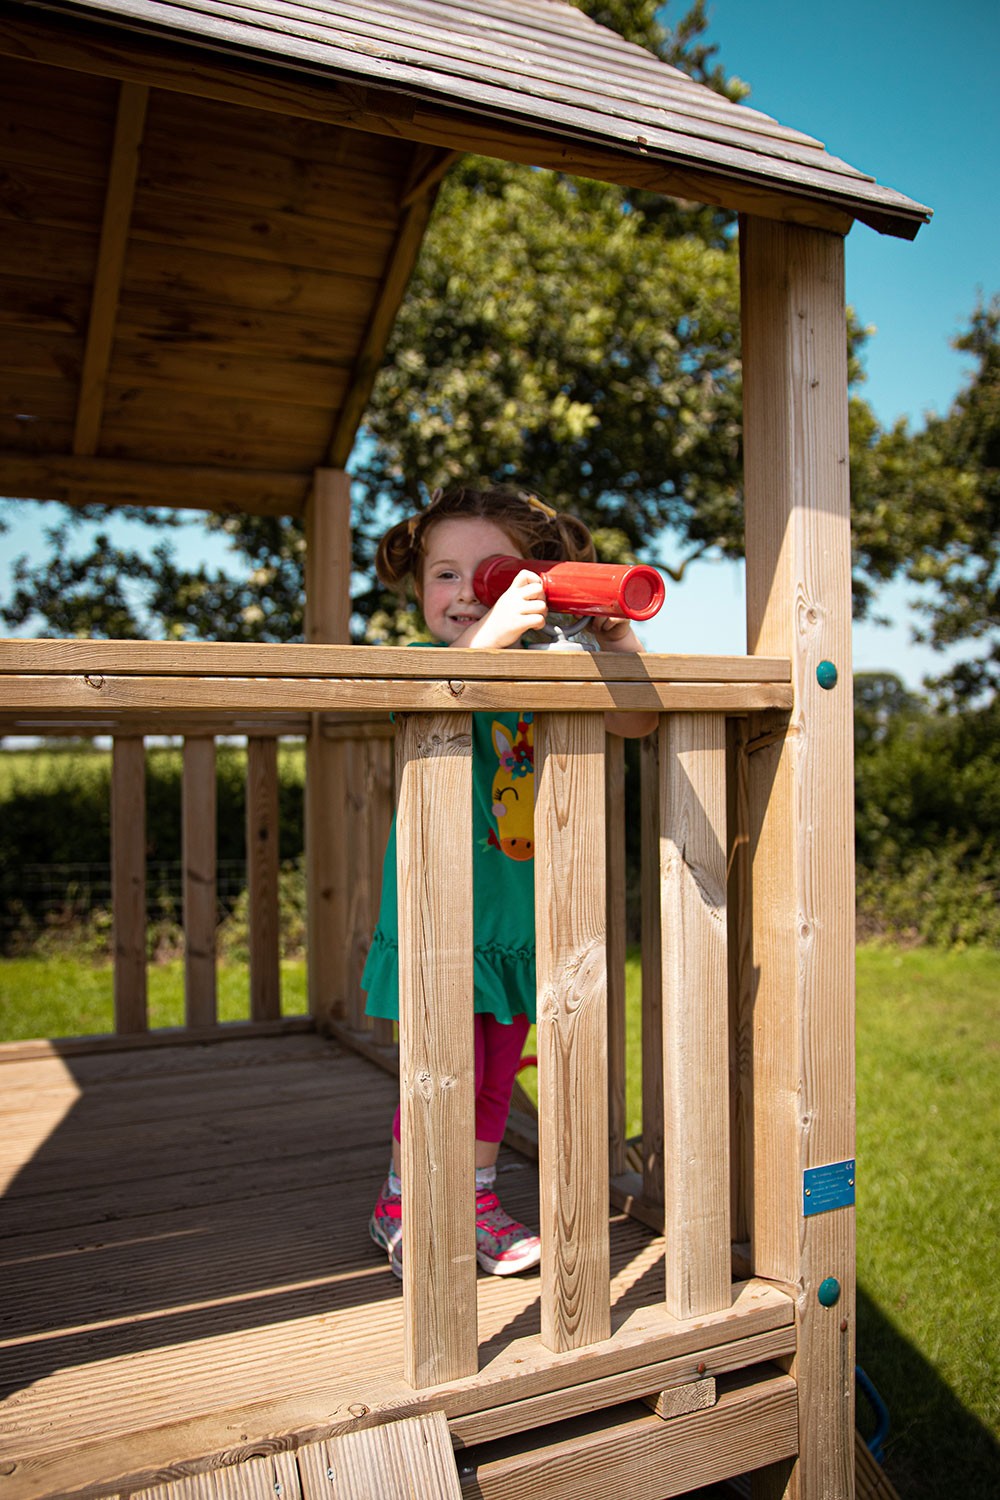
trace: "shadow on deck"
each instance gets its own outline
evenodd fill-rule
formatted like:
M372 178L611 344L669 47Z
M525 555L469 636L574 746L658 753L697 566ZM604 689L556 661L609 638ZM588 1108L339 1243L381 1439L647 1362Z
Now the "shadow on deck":
M367 1218L384 1171L396 1083L380 1069L316 1035L303 1035L65 1055L54 1047L6 1048L2 1086L4 1200L0 1206L0 1497L112 1491L114 1475L153 1478L202 1455L250 1456L329 1436L346 1427L416 1412L421 1397L402 1381L402 1291L367 1235ZM490 1371L523 1363L511 1350L512 1340L533 1341L539 1330L538 1275L478 1280L481 1392L464 1404L474 1420L499 1399ZM662 1263L656 1236L626 1217L612 1220L612 1319L617 1329L638 1309L663 1301ZM509 1151L500 1158L503 1201L514 1214L537 1223L537 1180L534 1168Z

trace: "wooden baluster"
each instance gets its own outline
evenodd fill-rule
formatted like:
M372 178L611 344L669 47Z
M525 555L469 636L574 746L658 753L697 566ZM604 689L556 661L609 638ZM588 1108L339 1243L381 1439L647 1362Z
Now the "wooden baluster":
M183 752L182 819L183 906L185 950L185 1002L186 1024L190 1027L213 1025L217 1018L216 966L217 867L217 809L215 740L206 736L193 736L185 738Z
M467 714L421 715L400 717L397 744L401 772L397 827L400 1024L401 1164L404 1225L404 1373L411 1386L422 1387L474 1374L478 1360L474 1199L474 1106L471 717Z
M744 718L727 720L728 939L729 957L731 1187L731 1229L733 1240L741 1245L749 1243L753 1200L753 1023L752 900L749 825L747 722Z
M111 800L111 835L115 1030L119 1033L145 1032L148 1028L146 946L146 869L145 749L142 737L115 737L113 744Z
M625 743L622 737L608 734L605 743L606 797L607 949L608 953L608 1057L609 1171L613 1177L625 1172L626 1132L626 1006L625 983L626 948Z
M280 1018L280 976L278 916L279 818L277 758L277 740L273 738L250 737L247 746L247 855L250 968L250 1011L252 1020L271 1020Z
M369 867L368 813L368 760L364 725L359 725L343 744L343 807L338 810L339 834L347 858L348 876L344 883L344 985L349 1023L352 1028L360 1029L365 1025L363 996L360 985L365 957L377 916L370 906L371 874Z
M560 1352L610 1337L607 1078L607 1017L604 724L598 714L550 714L536 718L535 890L538 994L539 1154L541 1235L541 1338L546 1347Z
M667 717L660 732L661 880L663 953L664 1215L667 1311L675 1318L690 1318L729 1307L731 1299L728 1127L728 976L726 930L726 859L725 720L721 715L677 714Z
M659 735L651 734L640 742L641 807L640 816L641 920L642 1190L644 1200L651 1205L663 1205L663 1125L662 980L661 940Z
M368 817L367 834L369 846L369 867L371 884L370 907L372 913L377 915L380 905L384 855L391 825L395 799L395 777L392 739L380 737L371 738L368 743ZM393 1021L385 1019L377 1019L370 1023L373 1039L378 1045L391 1045L394 1038Z

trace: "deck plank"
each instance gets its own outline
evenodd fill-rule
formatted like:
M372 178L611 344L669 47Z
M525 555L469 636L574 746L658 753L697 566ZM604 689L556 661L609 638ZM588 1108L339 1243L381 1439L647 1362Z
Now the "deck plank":
M381 1178L397 1083L381 1069L314 1035L208 1045L0 1062L4 1155L10 1183L0 1213L0 1500L83 1493L108 1495L118 1478L160 1485L199 1470L297 1447L367 1424L435 1409L469 1412L637 1365L651 1336L650 1359L661 1359L791 1322L777 1295L760 1288L738 1292L734 1324L673 1325L662 1311L663 1255L655 1235L621 1215L611 1223L612 1317L617 1343L595 1345L583 1361L548 1355L540 1345L539 1278L479 1278L480 1374L418 1395L402 1379L402 1292L367 1234L368 1215ZM515 1216L537 1223L537 1178L534 1168L506 1150L499 1163L502 1198Z

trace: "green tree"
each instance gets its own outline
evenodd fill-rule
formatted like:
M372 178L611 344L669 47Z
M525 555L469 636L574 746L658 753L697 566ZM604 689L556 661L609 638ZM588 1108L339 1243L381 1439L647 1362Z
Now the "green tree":
M858 905L862 932L915 936L934 943L1000 942L1000 784L995 771L997 738L1000 733L1000 699L962 711L933 705L923 696L910 693L893 674L858 674L855 680L856 763L856 841L858 861Z
M918 637L939 649L968 641L971 655L934 684L945 696L961 703L988 699L1000 686L1000 295L975 307L969 326L955 341L956 348L974 357L973 372L945 416L931 418L919 432L911 433L903 420L884 432L865 409L855 412L853 495L856 557L867 580L880 581L901 574L920 587L922 596L917 605L925 620Z
M737 253L731 213L487 160L467 158L446 183L369 409L359 449L358 473L369 498L358 528L356 565L370 580L374 541L400 504L420 503L429 488L462 474L527 482L591 522L605 557L647 548L666 527L688 540L690 558L712 546L734 555L741 547ZM104 513L63 511L46 562L33 567L22 561L2 617L14 627L39 614L55 634L205 636L221 639L290 639L302 632L302 527L294 520L210 517L208 527L225 531L246 572L239 583L205 567L183 572L166 542L148 556L116 551L103 533L81 557L73 550L73 527ZM714 88L740 98L745 86L727 80L705 41L704 0L697 0L671 32L653 0L614 0L580 7ZM359 613L367 618L387 603L373 586L355 595ZM159 525L170 522L168 513L130 513Z

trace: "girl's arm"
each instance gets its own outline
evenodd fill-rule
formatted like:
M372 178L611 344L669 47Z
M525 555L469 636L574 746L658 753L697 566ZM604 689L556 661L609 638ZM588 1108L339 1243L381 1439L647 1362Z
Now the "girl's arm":
M594 617L591 629L603 651L637 654L643 652L643 648L628 619L612 617ZM605 724L608 732L624 738L636 738L645 737L656 730L660 716L654 712L608 712L605 716Z

